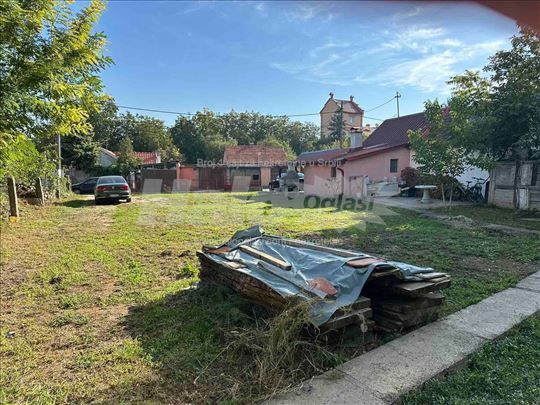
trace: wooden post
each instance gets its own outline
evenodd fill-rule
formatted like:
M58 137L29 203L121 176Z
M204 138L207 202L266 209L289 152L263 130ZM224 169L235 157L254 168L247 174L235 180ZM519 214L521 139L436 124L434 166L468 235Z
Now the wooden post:
M18 218L19 216L18 203L17 199L16 186L15 180L12 176L8 176L10 177L7 177L7 183L9 200L10 208L10 216Z
M36 190L36 195L40 202L40 206L41 204L43 206L45 203L45 199L43 189L42 182L40 178L38 178L37 177L35 186Z

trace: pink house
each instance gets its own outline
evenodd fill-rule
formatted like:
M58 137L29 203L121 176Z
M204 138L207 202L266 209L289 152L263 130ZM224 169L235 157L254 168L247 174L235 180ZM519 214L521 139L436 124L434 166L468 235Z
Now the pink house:
M371 134L360 147L345 149L336 149L302 153L298 158L299 163L304 167L304 189L306 194L310 194L327 197L342 194L346 196L361 198L367 195L367 183L385 182L394 183L398 180L402 169L409 166L414 166L407 133L410 130L416 130L426 127L425 113L419 113L386 120L376 129Z

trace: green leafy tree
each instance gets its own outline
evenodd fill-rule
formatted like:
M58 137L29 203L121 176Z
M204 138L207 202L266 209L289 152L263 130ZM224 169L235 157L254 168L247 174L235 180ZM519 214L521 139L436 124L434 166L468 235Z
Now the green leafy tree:
M70 135L64 137L61 142L62 158L62 164L66 167L71 167L91 172L96 165L98 160L99 144L94 139L91 133L87 134L82 134L78 136Z
M343 109L339 108L333 115L328 126L329 134L325 139L326 143L338 142L339 148L343 148L346 133L345 130L346 126L343 115Z
M474 165L490 170L498 160L511 160L516 162L514 188L517 188L519 167L523 159L540 159L540 35L534 30L527 28L521 28L520 34L512 38L511 49L497 52L490 59L488 64L484 69L484 78L477 72L468 71L451 79L452 88L452 114L463 126L461 141L470 155L474 157Z
M134 149L133 144L130 138L126 137L121 140L119 145L118 154L117 171L125 177L129 174L129 171L134 169L138 167L142 162L142 160L136 156Z
M454 187L453 179L463 174L469 165L470 159L466 149L460 142L462 127L460 121L452 119L449 107L441 104L437 100L425 102L425 109L427 128L408 132L411 147L414 152L414 159L422 173L435 176L439 181L442 189L443 201L445 194L445 186L450 186L449 208L451 207Z
M18 139L21 134L36 141L38 145L45 148L51 145L56 135L71 136L88 133L91 128L87 121L89 111L97 109L102 95L102 84L98 73L113 61L102 54L106 38L102 32L92 32L95 24L104 8L104 2L96 0L75 14L70 3L50 0L33 1L1 1L0 6L0 100L0 140L5 145Z

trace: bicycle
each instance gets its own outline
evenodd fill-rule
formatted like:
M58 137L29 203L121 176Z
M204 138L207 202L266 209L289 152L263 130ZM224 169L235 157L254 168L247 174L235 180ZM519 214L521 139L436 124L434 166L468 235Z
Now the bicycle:
M466 182L466 186L460 183L456 187L453 193L453 197L455 200L459 200L476 203L480 203L484 202L484 196L482 192L484 184L489 180L476 177L473 177L473 179ZM449 192L445 193L448 199L449 196ZM475 179L475 183L471 186L471 185Z

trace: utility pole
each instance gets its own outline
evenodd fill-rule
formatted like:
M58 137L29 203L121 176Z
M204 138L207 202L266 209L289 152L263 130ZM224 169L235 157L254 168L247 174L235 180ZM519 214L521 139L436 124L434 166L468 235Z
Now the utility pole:
M396 93L396 97L395 95L397 107L397 116L399 119L400 115L399 102L399 97L400 99L401 95L397 90Z

